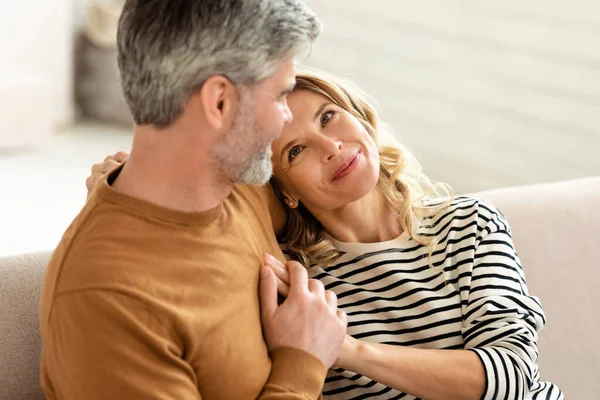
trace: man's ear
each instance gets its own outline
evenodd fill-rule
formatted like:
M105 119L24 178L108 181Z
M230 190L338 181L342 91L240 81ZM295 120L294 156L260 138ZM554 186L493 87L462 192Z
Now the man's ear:
M234 117L239 103L239 97L237 89L229 79L221 75L216 75L209 78L203 85L200 91L200 96L201 104L206 120L210 126L216 130L220 130L230 124Z

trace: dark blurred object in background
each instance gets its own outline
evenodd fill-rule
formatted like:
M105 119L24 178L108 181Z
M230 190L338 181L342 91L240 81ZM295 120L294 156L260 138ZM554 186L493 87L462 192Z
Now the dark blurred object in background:
M120 125L132 125L132 119L128 108L122 94L117 63L116 36L118 22L123 2L119 0L110 2L92 1L89 5L86 23L82 31L78 34L75 51L75 96L77 104L84 117Z

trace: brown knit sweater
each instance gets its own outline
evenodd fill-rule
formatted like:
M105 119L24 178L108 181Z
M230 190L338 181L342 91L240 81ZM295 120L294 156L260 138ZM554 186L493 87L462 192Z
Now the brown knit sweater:
M280 215L270 186L259 188L236 186L230 196L217 208L203 213L183 213L159 207L114 191L106 180L101 183L65 234L49 265L42 291L41 308L41 327L43 342L41 373L42 386L48 400L225 399L314 399L319 398L327 369L320 361L307 353L289 348L279 348L269 355L262 336L258 295L259 270L265 251L284 259L277 245L268 204L275 215Z

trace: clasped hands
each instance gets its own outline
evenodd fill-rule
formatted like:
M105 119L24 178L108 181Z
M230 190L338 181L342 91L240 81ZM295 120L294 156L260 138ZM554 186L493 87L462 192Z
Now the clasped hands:
M277 293L284 299L294 295L294 287L293 282L307 275L305 268L297 262L293 261L289 261L285 264L273 256L265 254L264 265L262 272L264 280L266 273L272 279L271 283L274 287L276 282ZM337 297L334 292L325 290L323 283L315 279L308 279L308 282L304 284L309 291L325 298L329 307L336 312L338 317L343 322L345 329L347 326L347 317L345 313L337 308ZM332 365L325 364L329 367L345 368L358 350L360 342L349 335L345 334L336 358L332 361ZM269 337L266 342L269 344ZM263 315L263 325L264 323L264 313ZM333 343L329 346L334 347ZM322 330L326 330L325 326Z

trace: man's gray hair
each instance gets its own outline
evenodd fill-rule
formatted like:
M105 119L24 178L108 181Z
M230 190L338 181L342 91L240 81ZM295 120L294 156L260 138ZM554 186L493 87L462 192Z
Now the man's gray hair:
M173 124L181 114L189 98L210 76L223 75L235 84L253 84L274 74L279 61L296 56L308 48L320 34L321 24L315 15L302 0L126 0L119 23L118 36L118 60L124 94L136 124L148 124L163 128Z

